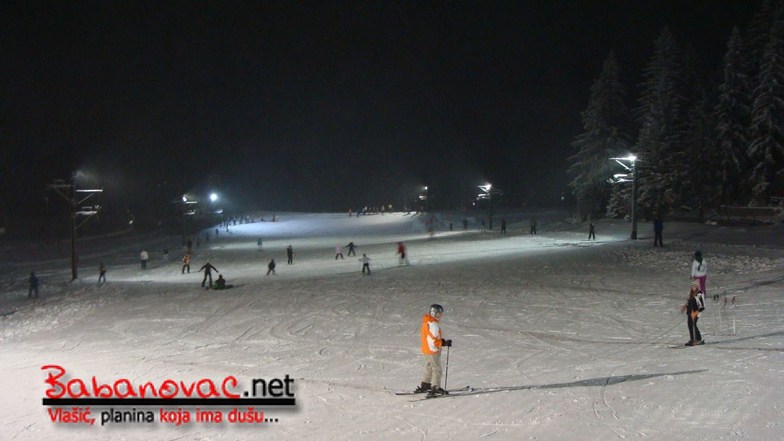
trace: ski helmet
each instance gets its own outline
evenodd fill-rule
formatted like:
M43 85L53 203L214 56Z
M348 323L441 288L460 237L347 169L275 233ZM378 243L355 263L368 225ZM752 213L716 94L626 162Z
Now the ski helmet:
M437 314L441 314L444 312L444 308L441 305L437 304L432 304L430 307L430 314L431 316L435 316Z

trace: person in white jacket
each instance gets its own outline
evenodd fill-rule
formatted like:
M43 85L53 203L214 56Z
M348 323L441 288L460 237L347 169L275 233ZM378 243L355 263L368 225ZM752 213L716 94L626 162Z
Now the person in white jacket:
M704 259L701 251L697 250L694 254L694 258L692 262L691 271L691 279L699 281L699 288L703 295L707 297L706 286L706 281L708 269L706 260ZM718 300L718 296L713 295L714 300Z
M147 268L147 262L149 259L149 253L145 250L144 250L140 252L141 269L144 270Z
M362 264L362 273L365 274L370 275L370 270L369 263L371 259L365 254L363 254L362 258L358 259Z

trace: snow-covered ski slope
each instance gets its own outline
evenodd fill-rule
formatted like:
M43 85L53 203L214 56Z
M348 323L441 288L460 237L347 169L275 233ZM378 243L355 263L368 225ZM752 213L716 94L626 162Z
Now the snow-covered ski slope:
M52 258L40 263L25 261L24 252L4 262L0 348L0 440L446 440L457 439L536 440L784 440L784 250L781 226L748 228L667 223L664 249L653 248L649 224L640 223L640 241L628 241L629 223L598 222L597 241L587 241L587 225L569 225L540 215L538 236L529 236L527 216L512 217L508 232L444 231L447 220L460 230L462 217L436 216L436 238L427 238L423 215L390 214L350 218L344 214L281 214L280 221L232 226L195 250L190 274L181 274L179 238L142 237L134 243L92 245L80 263L80 281L69 283L69 260ZM41 403L45 390L43 364L63 365L72 377L110 382L124 377L136 383L235 377L241 380L290 376L295 379L296 409L262 408L279 422L253 425L192 423L179 425L132 423L88 426L53 424ZM450 352L447 388L469 385L477 392L445 399L415 401L388 392L413 389L422 379L419 333L421 317L432 302L444 305L443 334L455 342ZM685 317L679 311L688 291L691 253L699 247L709 264L708 309L698 321L707 345L680 349L688 338ZM236 288L224 291L201 289L199 267L209 260ZM26 278L32 268L41 276L41 300L27 301ZM335 261L335 246L355 242L358 255ZM410 266L400 266L395 253L397 240L408 245ZM143 246L151 253L150 269L141 272L137 256ZM97 287L97 267L100 260L106 262L108 283ZM371 258L372 277L360 274L362 252ZM265 276L269 258L277 259L277 275ZM295 251L294 265L287 265L285 249L290 243ZM172 251L169 263L160 261L164 245ZM709 300L714 292L721 293L721 304Z

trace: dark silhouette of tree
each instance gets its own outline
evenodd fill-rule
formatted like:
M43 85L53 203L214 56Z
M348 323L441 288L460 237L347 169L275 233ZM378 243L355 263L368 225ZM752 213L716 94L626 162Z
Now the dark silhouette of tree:
M753 92L751 138L748 150L749 159L754 166L750 180L752 196L751 205L768 205L776 176L781 178L784 171L784 19L778 18L771 29L768 42L763 52L757 84Z
M717 177L714 186L714 191L718 192L718 201L726 205L747 199L743 177L748 176L749 164L746 154L749 142L749 132L751 108L750 85L750 76L751 68L739 29L735 27L727 44L727 51L724 57L723 72L723 80L719 87L718 101L715 110L716 131Z
M582 112L583 132L575 138L571 145L578 151L569 159L572 163L568 173L573 177L570 185L577 202L580 215L594 215L604 212L610 195L610 189L607 180L612 174L613 167L610 158L628 153L630 144L629 132L630 126L627 108L624 101L625 91L620 80L619 67L614 52L610 52L603 65L602 71L591 87L588 107Z
M669 30L665 28L655 40L653 56L644 70L641 95L639 99L639 106L636 110L640 126L636 147L639 160L638 168L639 172L638 180L639 192L638 207L644 211L663 211L679 202L680 196L677 191L678 186L678 161L682 160L685 114L686 114L684 88L685 81L684 66L682 51Z

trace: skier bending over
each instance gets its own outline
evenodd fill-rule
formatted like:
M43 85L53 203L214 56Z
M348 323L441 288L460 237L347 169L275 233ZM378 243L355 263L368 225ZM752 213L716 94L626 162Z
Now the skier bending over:
M362 263L362 272L364 275L367 269L367 275L370 275L370 270L369 263L371 259L363 253L363 257L358 260Z
M442 306L438 304L434 304L430 306L429 313L423 316L421 331L421 348L425 361L425 367L424 376L421 385L414 391L418 393L428 392L428 397L448 394L447 391L440 387L440 383L442 372L440 361L441 351L441 347L451 347L452 341L443 339L439 323L440 319L443 315L444 310Z

